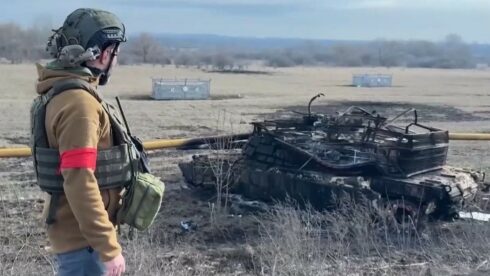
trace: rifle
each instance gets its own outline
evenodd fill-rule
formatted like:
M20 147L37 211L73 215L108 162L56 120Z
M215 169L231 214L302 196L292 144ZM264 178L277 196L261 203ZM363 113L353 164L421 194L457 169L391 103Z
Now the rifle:
M116 96L115 98L122 118L129 137L137 150L139 154L139 160L138 164L139 168L140 171L146 173L151 173L148 156L144 149L143 142L137 137L132 135L130 129L120 102L119 97Z

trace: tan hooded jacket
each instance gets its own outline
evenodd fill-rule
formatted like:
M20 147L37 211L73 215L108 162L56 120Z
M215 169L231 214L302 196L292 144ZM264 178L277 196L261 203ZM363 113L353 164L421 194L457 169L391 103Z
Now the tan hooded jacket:
M63 185L65 194L60 197L55 216L56 222L49 226L47 231L54 253L64 253L90 246L99 253L103 261L108 261L121 254L121 247L118 242L114 224L120 200L119 189L100 191L92 168L61 168L61 173L64 179ZM58 149L61 155L66 152L76 153L80 149L105 149L112 146L112 138L109 117L95 97L85 90L79 89L73 89L64 92L52 98L46 108L45 126L48 140L50 147ZM82 67L75 70L60 70L56 68L44 67L38 64L38 80L36 88L38 94L43 94L49 91L55 81L68 78L79 78L89 82L95 89L98 79L87 69ZM44 208L44 216L48 215L49 195Z

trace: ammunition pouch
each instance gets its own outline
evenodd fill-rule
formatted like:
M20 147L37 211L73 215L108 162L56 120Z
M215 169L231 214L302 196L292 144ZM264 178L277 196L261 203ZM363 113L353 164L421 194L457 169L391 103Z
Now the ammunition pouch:
M137 173L133 183L128 187L123 190L122 199L122 206L117 214L118 223L122 224L126 224L141 231L148 229L154 221L160 208L165 188L164 183L158 178L148 173Z

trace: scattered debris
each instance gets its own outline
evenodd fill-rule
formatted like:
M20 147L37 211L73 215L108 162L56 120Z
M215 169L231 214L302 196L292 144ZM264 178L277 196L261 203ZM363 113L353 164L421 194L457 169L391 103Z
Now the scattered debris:
M486 213L476 212L459 212L459 217L465 219L471 219L475 220L482 221L490 222L490 214Z
M230 208L232 213L237 214L244 214L249 213L264 212L268 210L269 209L267 204L261 201L255 200L246 200L240 195L234 194L230 194L228 197L231 204Z
M187 232L197 230L197 225L191 220L184 220L180 222L180 226L182 230L182 232Z

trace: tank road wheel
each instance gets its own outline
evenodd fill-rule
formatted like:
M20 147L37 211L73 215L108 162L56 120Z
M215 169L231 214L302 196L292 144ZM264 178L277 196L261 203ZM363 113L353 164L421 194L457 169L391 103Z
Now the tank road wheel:
M409 233L415 231L420 231L424 228L428 218L425 211L426 210L426 206L419 204L417 204L412 201L404 199L397 199L393 200L388 200L385 202L386 218L389 223L387 224L398 232L404 232Z

